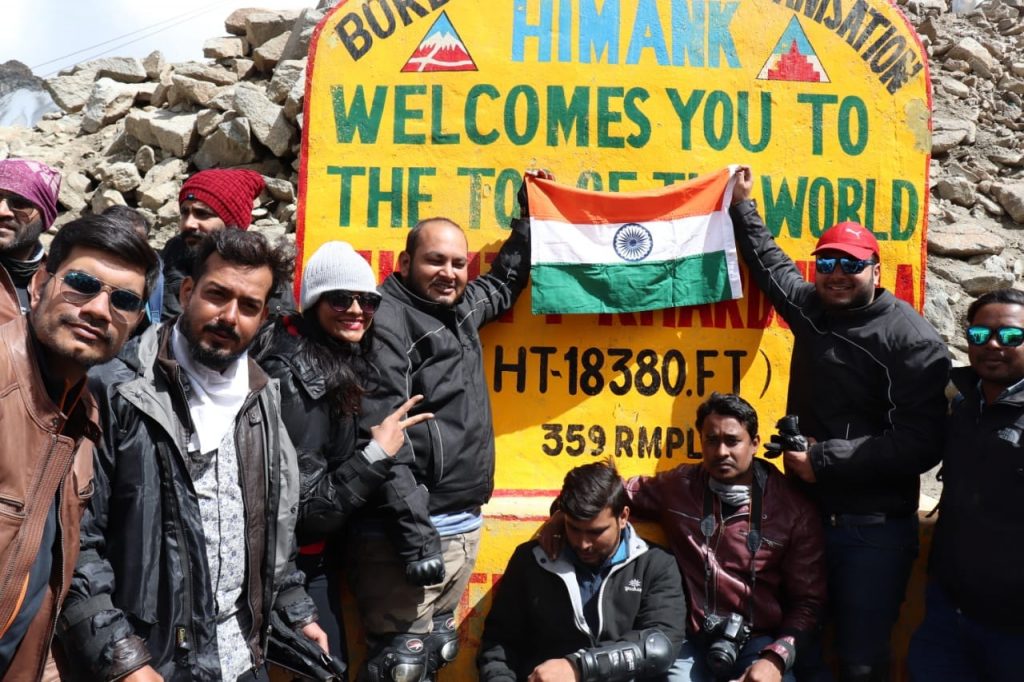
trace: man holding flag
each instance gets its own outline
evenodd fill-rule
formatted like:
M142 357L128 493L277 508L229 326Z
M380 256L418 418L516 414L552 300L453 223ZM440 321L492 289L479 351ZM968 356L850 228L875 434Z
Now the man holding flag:
M396 271L378 287L384 299L376 314L375 365L379 373L378 387L364 398L360 424L363 439L370 441L370 428L417 393L426 396L417 409L435 414L434 421L411 428L380 491L354 520L351 583L369 639L369 658L359 678L369 682L390 682L395 679L433 679L438 669L455 659L458 643L453 611L468 583L475 561L482 523L481 506L490 498L494 482L494 437L479 329L511 309L527 282L530 264L530 229L525 190L519 194L521 218L512 220L510 237L503 244L488 273L468 282L469 255L466 235L452 219L440 217L423 220L410 230Z
M739 168L730 209L737 244L753 278L795 334L786 413L799 416L799 425L809 444L805 451L783 451L786 472L802 480L816 499L825 524L829 594L842 682L881 682L889 679L889 642L918 548L919 475L939 462L946 401L944 395L950 364L946 347L935 331L911 306L879 287L881 268L876 236L857 223L843 222L824 232L815 246L815 278L811 284L772 238L751 199L753 179L750 167Z

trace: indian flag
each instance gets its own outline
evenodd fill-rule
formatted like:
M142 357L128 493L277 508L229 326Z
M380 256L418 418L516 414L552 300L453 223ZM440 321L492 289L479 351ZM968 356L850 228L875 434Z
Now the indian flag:
M531 220L532 286L532 310L535 314L636 312L740 298L742 294L737 255L728 207L731 200L733 167L718 172L656 190L618 194L581 190L530 176L526 178Z

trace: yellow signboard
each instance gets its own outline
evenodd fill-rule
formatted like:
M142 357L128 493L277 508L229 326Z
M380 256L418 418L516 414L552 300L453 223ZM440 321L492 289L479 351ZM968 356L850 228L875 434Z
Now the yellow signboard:
M549 168L560 182L613 192L654 188L741 162L755 171L755 195L770 230L805 270L816 238L836 221L855 220L872 230L882 244L882 284L920 309L923 302L924 236L928 196L930 97L926 57L911 27L894 6L882 0L351 0L342 2L323 20L311 44L300 182L299 238L306 256L327 240L344 239L363 252L383 279L395 266L408 228L421 219L443 214L464 226L475 271L485 270L507 234L523 169ZM496 496L502 500L546 496L575 465L613 454L622 474L649 473L695 459L700 448L692 426L696 405L713 391L738 391L752 401L769 427L784 411L791 336L744 273L744 299L710 305L622 315L533 316L527 290L512 313L485 330L485 371L491 383L497 443ZM515 546L505 538L495 559L485 538L481 561L493 570Z

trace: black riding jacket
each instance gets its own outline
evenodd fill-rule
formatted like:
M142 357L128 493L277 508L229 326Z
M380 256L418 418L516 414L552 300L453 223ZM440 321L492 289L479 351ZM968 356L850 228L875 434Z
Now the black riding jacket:
M894 516L914 515L918 507L919 475L937 464L941 453L945 395L950 363L947 347L932 327L912 307L880 288L872 302L858 309L828 310L822 304L813 283L809 283L768 232L752 201L745 201L731 207L737 243L752 277L793 332L794 344L789 371L787 413L799 415L802 433L819 441L809 451L817 483L810 487L824 514L858 514L881 513Z

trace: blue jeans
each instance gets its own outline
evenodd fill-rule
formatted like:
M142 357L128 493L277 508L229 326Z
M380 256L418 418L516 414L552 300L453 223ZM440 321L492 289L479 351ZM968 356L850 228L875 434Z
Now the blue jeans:
M681 648L679 657L667 674L667 679L671 682L715 682L715 678L705 663L707 649L693 639L688 639ZM752 664L758 660L760 651L774 640L771 636L760 636L751 638L742 649L728 679L735 679L741 676ZM782 678L782 682L794 682L795 678L792 672L788 672Z
M911 639L908 661L911 682L999 682L1021 678L1020 660L1024 645L1024 633L1010 633L990 627L959 612L938 584L933 582L927 587L925 619Z
M826 551L831 616L835 626L835 644L842 668L850 666L867 666L887 670L889 665L891 632L898 618L913 563L918 553L918 518L914 516L892 519L877 525L825 527Z

